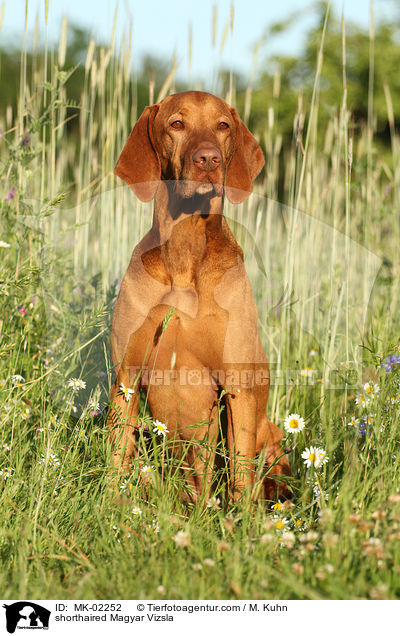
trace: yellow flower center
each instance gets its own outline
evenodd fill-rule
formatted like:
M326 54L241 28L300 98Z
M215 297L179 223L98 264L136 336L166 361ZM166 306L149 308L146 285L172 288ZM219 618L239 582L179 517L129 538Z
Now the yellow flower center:
M284 524L281 520L276 523L276 528L279 530L283 528L284 526Z
M315 462L316 460L316 455L314 453L310 453L309 456L309 461L311 462Z
M372 392L372 389L369 385L368 387L366 387L365 391L368 395L369 394Z
M282 504L279 502L277 502L274 506L274 510L282 510L283 508Z
M289 424L291 428L295 429L296 428L299 426L299 422L295 419L292 419Z

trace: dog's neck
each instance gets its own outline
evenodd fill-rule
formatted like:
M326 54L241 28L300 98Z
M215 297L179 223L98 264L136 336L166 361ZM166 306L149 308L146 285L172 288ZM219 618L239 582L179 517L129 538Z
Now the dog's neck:
M152 232L156 234L160 245L172 240L176 241L181 236L185 243L187 232L194 233L194 237L208 234L211 229L215 233L221 226L223 210L223 196L219 195L215 196L194 194L190 197L182 197L176 191L173 183L161 181L160 185L157 189L154 201L154 210ZM176 230L179 224L179 231Z
M161 248L161 257L166 272L173 286L186 287L193 285L197 268L204 258L207 248L208 242L215 239L219 234L221 230L223 207L223 196L212 197L195 194L191 197L185 198L180 196L161 182L155 197L153 223L152 232L156 241Z

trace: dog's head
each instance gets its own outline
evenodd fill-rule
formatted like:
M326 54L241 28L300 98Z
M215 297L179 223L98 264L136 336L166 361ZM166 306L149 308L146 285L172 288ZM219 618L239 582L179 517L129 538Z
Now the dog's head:
M176 192L183 197L192 197L195 193L211 196L221 195L224 189L229 199L234 203L240 203L251 193L254 180L264 165L264 158L260 146L239 117L236 111L223 100L208 93L197 91L188 91L169 96L158 104L146 108L135 125L123 149L115 168L115 174L123 179L141 200L148 201L153 198L160 179L174 181Z

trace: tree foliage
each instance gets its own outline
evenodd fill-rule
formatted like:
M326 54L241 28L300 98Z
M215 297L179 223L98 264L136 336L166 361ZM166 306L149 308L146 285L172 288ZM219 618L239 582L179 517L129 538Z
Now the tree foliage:
M355 24L345 23L345 66L343 60L342 21L330 10L323 50L323 62L318 94L319 111L318 128L323 131L334 113L339 111L343 100L344 76L345 71L347 90L347 105L352 114L353 125L356 130L368 121L368 111L379 140L385 145L390 144L390 131L387 99L392 100L395 126L399 123L400 99L400 18L395 15L390 23L382 22L377 24L372 39L367 31ZM249 122L252 129L261 129L268 125L268 109L273 109L275 125L286 142L292 137L294 119L300 102L302 110L306 113L310 103L324 19L327 8L325 1L317 4L317 22L307 33L303 52L297 58L290 55L272 56L265 60L263 70L253 86ZM142 59L138 70L131 75L130 96L139 114L149 102L151 95L156 98L171 69L170 61L158 59L149 54ZM68 99L80 103L85 79L85 61L90 39L90 33L73 24L69 29L64 68L78 67L68 82ZM19 51L8 44L0 46L0 101L2 112L9 105L15 112L18 97L21 59ZM246 97L247 79L233 72L233 83L238 107L243 113ZM43 57L43 51L28 52L26 59L26 75L28 83ZM296 12L282 23L277 23L268 27L264 38L275 36L289 29L298 16ZM230 79L230 72L223 69L220 73L221 95L226 92ZM78 119L72 119L69 123L69 132L78 134ZM186 88L185 83L175 80L174 88L179 91ZM97 42L96 51L108 48Z

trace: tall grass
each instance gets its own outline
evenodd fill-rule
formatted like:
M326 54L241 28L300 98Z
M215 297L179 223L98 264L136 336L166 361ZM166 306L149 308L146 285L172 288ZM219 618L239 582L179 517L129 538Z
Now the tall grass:
M226 216L243 248L260 315L259 328L273 371L268 413L281 426L287 413L298 413L307 421L304 432L285 438L293 473L294 500L282 508L278 502L250 504L248 499L229 505L220 482L208 507L184 505L179 494L185 487L177 462L152 432L151 416L143 406L139 458L130 475L120 477L116 494L104 420L111 374L108 350L110 307L133 248L151 224L151 205L139 203L113 176L114 163L139 113L131 73L131 33L117 44L115 21L109 47L88 46L81 99L74 109L68 101L67 24L64 20L58 50L36 51L31 82L26 75L26 38L22 47L19 103L16 111L0 110L1 204L0 239L10 246L0 247L0 417L1 593L2 597L195 598L395 598L399 593L399 559L400 505L398 460L400 364L382 366L387 355L399 355L399 225L396 211L399 201L399 140L395 130L389 85L385 90L392 144L393 171L381 160L374 142L372 28L369 115L367 125L355 134L346 98L345 27L343 22L343 93L321 141L318 137L319 79L325 44L322 36L311 109L306 113L300 96L294 120L292 145L284 147L279 126L279 73L269 105L268 128L253 131L266 148L266 170L249 201L239 206L226 205ZM301 454L309 445L324 446L330 461L320 470L307 469ZM234 28L234 11L218 43L218 12L214 8L212 30L216 60ZM149 103L175 91L175 62L158 95L149 78ZM365 409L354 402L367 380L374 393ZM243 119L251 114L253 78L249 78ZM68 136L67 119L79 118L79 138ZM236 104L234 76L231 71L226 98ZM73 376L84 379L87 389L78 390L68 385ZM192 34L189 30L189 84L194 84L191 69ZM284 200L276 202L282 175ZM383 173L390 176L391 191L384 186ZM213 92L220 92L215 73Z

